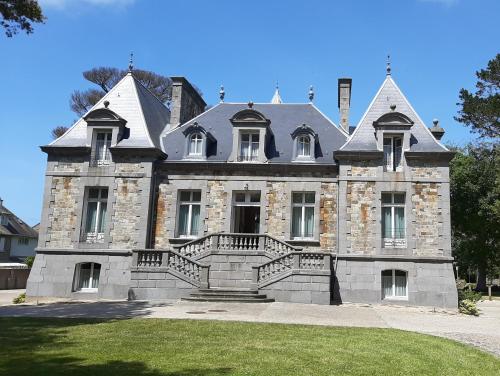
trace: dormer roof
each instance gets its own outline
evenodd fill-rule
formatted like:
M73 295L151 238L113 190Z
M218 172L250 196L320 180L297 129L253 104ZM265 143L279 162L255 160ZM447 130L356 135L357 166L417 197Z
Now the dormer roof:
M48 145L52 147L82 147L87 146L87 130L88 122L97 120L100 115L104 121L108 119L122 122L129 131L129 136L117 142L116 148L152 148L161 149L160 135L169 121L170 112L166 106L134 77L132 71L125 75L111 90L64 134Z

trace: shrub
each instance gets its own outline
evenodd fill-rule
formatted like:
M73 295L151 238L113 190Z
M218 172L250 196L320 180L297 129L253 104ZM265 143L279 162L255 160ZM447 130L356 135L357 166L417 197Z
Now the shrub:
M465 299L459 302L459 309L460 313L477 316L479 315L479 310L477 307L475 302L468 299Z
M472 290L464 289L466 290L459 290L458 293L459 302L461 301L468 300L473 302L474 303L478 302L482 298L482 294L479 292Z
M33 256L29 256L24 259L24 263L28 266L29 269L31 269L33 265L35 257Z
M21 294L17 297L13 299L13 304L18 304L25 303L26 299L26 295L27 294L23 293Z

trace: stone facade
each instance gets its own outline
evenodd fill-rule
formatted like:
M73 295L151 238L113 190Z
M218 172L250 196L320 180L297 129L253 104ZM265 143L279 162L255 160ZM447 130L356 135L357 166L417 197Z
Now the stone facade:
M414 193L412 196L412 209L415 220L415 241L414 256L444 256L444 251L440 243L443 226L442 210L440 208L439 183L417 183L413 185Z
M353 253L370 255L374 253L376 237L377 224L379 216L376 211L375 182L359 182L349 181L347 184L347 190L346 203L347 201L346 224L348 229L347 239L350 244L347 248L347 253Z
M286 186L288 185L284 182L267 182L267 191L266 195L267 203L266 210L267 232L272 235L282 239L284 239L287 231L287 226L289 226L287 219L288 210L287 209L290 198L287 193Z

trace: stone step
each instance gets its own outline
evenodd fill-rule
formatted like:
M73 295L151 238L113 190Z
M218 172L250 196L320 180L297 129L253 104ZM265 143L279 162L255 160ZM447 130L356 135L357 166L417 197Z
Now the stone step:
M264 294L248 294L232 292L199 292L197 293L191 293L190 296L193 297L204 297L237 298L243 298L260 299L264 299L268 297Z
M227 294L225 293L234 294L232 293L250 295L255 294L259 294L258 290L242 289L237 289L217 288L210 288L208 289L199 289L198 292L201 293L218 293Z
M271 298L261 298L257 299L248 297L247 298L239 297L241 298L220 297L216 296L212 296L206 297L208 296L201 297L189 296L191 297L180 298L184 301L203 302L220 302L243 303L268 303L276 301Z

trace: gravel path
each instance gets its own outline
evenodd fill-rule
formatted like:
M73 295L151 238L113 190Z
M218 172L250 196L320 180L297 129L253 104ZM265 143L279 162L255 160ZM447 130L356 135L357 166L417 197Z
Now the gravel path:
M392 328L417 332L449 338L474 346L500 357L500 300L479 302L481 314L478 318L445 311L436 311L426 308L352 304L345 304L337 306L328 306L287 303L252 304L232 303L212 303L173 301L151 302L72 302L35 305L30 304L14 306L10 304L12 295L18 296L19 292L9 293L0 291L0 316L61 317L127 318L134 317L157 318L222 320L279 323L308 324L318 325Z

